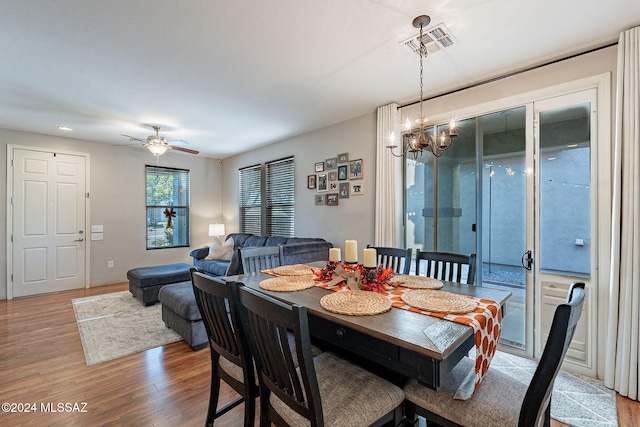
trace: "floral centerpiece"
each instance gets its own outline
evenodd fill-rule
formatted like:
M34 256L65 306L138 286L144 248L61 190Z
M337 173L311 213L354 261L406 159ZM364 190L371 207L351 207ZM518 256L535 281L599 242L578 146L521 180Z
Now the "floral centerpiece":
M359 289L376 292L381 292L386 290L390 280L393 276L393 269L390 267L384 267L380 265L374 268L366 268L361 264L350 264L339 262L334 262L328 261L326 267L318 270L314 270L315 280L319 282L329 282L330 285L334 285L344 281L350 289L355 290Z

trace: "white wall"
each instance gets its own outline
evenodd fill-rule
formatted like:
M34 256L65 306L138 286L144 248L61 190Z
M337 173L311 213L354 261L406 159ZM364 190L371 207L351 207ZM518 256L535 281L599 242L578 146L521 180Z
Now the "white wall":
M372 113L330 126L256 150L223 160L223 218L229 232L238 231L238 169L244 167L295 155L295 194L296 198L295 227L297 237L321 237L342 248L344 253L344 240L353 239L358 241L360 254L369 242L373 245L374 233L374 224L376 113ZM307 189L307 176L315 173L314 164L348 151L350 159L363 159L363 179L358 181L363 183L365 191L363 195L340 199L338 206L318 206L313 203L316 190Z
M104 241L87 241L90 246L90 286L126 282L126 271L135 267L182 262L191 263L190 249L208 244L211 239L208 235L208 224L221 221L221 167L215 159L170 152L160 157L158 165L191 170L191 247L155 250L145 250L145 188L144 165L156 165L156 160L148 151L138 148L110 146L106 144L0 129L0 172L3 177L7 177L7 145L33 146L86 153L90 154L90 224L100 224L104 226ZM6 244L0 247L1 282L0 289L0 299L6 299L6 276L7 264ZM5 242L8 236L6 228L6 209L2 209L0 215L0 240ZM0 198L6 201L6 187L4 179L0 190ZM106 268L109 260L114 261L114 268Z

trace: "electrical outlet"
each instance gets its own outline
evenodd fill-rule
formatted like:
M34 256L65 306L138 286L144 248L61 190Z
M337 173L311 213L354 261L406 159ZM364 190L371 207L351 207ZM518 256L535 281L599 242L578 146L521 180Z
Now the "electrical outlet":
M108 260L108 268L113 268L114 266L114 261L110 260L109 262Z

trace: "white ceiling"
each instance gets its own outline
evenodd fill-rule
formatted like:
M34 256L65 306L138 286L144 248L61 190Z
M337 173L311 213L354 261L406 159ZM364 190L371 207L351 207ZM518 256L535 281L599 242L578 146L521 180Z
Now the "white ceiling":
M460 43L428 57L425 63L425 97L616 41L620 32L640 23L640 0L296 0L108 0L3 0L0 9L0 127L112 144L129 143L120 133L144 138L153 133L149 125L160 124L165 138L189 141L188 147L214 158L222 158L375 111L380 104L414 102L418 96L418 60L399 43L418 33L411 23L415 16L429 14L433 25L444 23ZM57 125L71 126L72 132L59 131Z

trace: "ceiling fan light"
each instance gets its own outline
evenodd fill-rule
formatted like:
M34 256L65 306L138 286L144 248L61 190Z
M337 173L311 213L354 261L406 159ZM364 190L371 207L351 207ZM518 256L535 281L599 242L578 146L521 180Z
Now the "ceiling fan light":
M150 145L146 148L148 148L150 152L154 154L155 156L159 156L165 153L168 147L163 145Z

